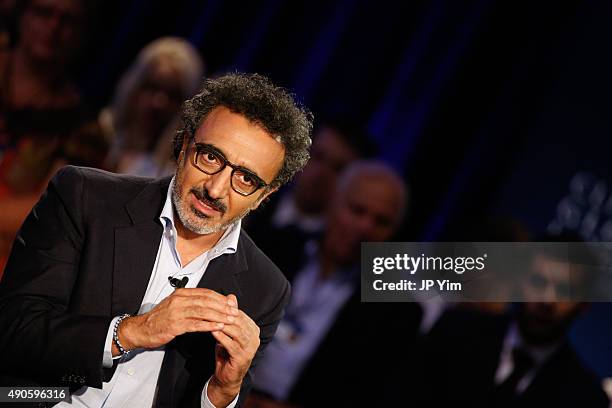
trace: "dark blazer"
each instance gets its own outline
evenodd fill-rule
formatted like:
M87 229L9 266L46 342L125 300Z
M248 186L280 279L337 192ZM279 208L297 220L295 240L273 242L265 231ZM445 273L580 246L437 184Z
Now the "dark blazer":
M491 401L494 387L494 377L498 366L504 338L511 320L510 316L496 316L467 311L449 311L440 320L432 331L428 340L428 350L423 377L424 387L427 391L427 407L495 408ZM534 408L548 407L563 408L608 408L608 400L603 390L594 377L579 360L570 344L566 341L541 367L528 387L514 402L504 405L509 407Z
M87 168L65 167L51 181L46 192L27 218L16 237L0 288L0 384L5 385L43 385L70 386L73 390L83 386L102 388L102 382L111 378L115 369L102 369L102 359L105 340L111 319L124 313L136 314L141 305L156 257L163 229L159 219L171 178L156 180L119 175ZM289 298L290 286L279 270L242 231L236 253L223 255L211 261L198 286L225 294L236 293L240 308L260 326L261 343L253 362L255 366L275 332ZM214 371L214 338L208 332L180 336L167 345L154 406L199 406L202 388ZM240 392L239 405L245 399L252 382L249 370Z

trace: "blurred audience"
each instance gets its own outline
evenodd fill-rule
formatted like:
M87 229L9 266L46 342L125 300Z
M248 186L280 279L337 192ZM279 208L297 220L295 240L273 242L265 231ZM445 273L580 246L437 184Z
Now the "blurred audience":
M422 380L426 402L424 406L445 406L477 408L516 407L555 407L608 408L609 401L595 377L580 361L567 337L571 324L587 307L586 303L569 300L566 288L570 285L568 270L572 269L572 288L578 291L584 288L588 279L582 266L593 262L585 262L585 250L570 252L569 256L543 249L534 254L529 268L520 283L525 302L516 304L511 313L502 315L466 310L448 310L431 332L427 344L426 363ZM537 240L558 242L579 241L576 237L547 237Z
M113 143L107 162L107 167L115 172L154 177L171 174L174 170L174 162L169 146L178 125L177 115L183 101L193 96L202 81L204 73L204 64L196 49L184 39L173 37L163 37L154 41L141 50L135 61L123 75L117 87L112 105L102 111L100 117L100 122L108 137Z
M94 166L100 166L107 150L101 132L95 123L87 123L79 92L70 75L70 67L81 44L87 19L93 12L89 3L76 0L29 0L3 4L2 10L4 20L10 19L9 12L14 11L16 37L9 48L0 48L0 270L2 270L7 252L15 232L57 168L67 163Z
M54 154L61 143L61 138L79 126L80 98L79 92L70 77L68 68L79 46L86 10L79 0L32 0L19 3L17 10L17 37L15 46L0 52L0 134L0 149L4 151L0 170L2 174L0 193L10 189L19 192L32 190L44 177L53 160L40 160ZM38 160L28 160L27 154L33 150L32 145L36 146ZM14 162L16 167L28 167L26 171L11 172Z
M388 166L375 162L359 161L349 166L341 178L336 192L330 204L324 236L318 241L309 241L301 251L296 247L279 262L279 267L285 272L292 283L292 298L273 341L269 344L263 359L254 371L254 392L246 407L279 407L362 406L367 393L379 393L383 390L354 390L364 375L375 375L381 384L388 383L380 353L381 339L378 333L393 321L396 326L394 339L384 339L385 346L390 350L396 346L410 347L410 340L416 336L421 311L416 304L393 305L384 311L394 310L398 314L378 313L366 314L360 303L360 251L362 242L389 240L400 225L407 202L407 194L404 182Z
M247 220L245 228L257 244L274 261L284 253L285 245L278 245L278 236L289 235L295 238L300 237L294 244L301 248L307 240L319 237L325 226L325 213L334 194L338 177L345 167L355 160L372 157L376 154L376 146L362 130L346 121L337 119L324 122L315 132L311 149L311 158L301 173L296 176L296 181L292 188L283 192L264 205Z
M0 0L0 52L4 52L10 47L11 41L14 35L14 16L17 3L17 0Z
M445 301L440 295L435 296L419 292L413 293L423 309L423 317L420 330L424 334L428 333L445 311L454 308L471 309L487 313L500 314L507 313L509 305L508 300L512 298L513 282L504 282L500 280L507 278L510 273L503 273L495 270L495 285L490 281L491 275L486 276L482 279L470 281L471 288L478 293L489 293L490 299L496 301L476 302L464 302L458 303ZM529 232L525 226L518 221L511 218L499 217L480 217L475 219L469 219L455 230L451 230L441 241L456 242L524 242L529 240Z

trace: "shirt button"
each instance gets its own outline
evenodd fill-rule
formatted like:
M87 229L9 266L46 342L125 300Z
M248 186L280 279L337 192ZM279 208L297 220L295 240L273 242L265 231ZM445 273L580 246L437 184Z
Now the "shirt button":
M134 369L130 368L128 368L127 373L129 376L133 376L134 374Z

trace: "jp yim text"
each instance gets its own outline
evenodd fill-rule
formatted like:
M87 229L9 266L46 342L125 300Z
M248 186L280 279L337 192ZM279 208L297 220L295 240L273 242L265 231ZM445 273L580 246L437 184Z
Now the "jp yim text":
M375 280L373 283L374 290L379 291L428 291L433 289L441 291L462 291L462 284L458 282L452 282L449 280L430 280L430 279L421 281L420 283L407 280L404 279L397 282L384 282L381 280Z

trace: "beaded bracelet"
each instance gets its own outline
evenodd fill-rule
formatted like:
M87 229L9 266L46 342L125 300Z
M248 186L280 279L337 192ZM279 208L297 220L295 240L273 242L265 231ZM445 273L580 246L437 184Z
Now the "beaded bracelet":
M126 350L121 344L118 337L118 328L121 322L126 318L132 316L129 314L124 314L119 317L115 323L113 330L113 341L116 346L120 352L122 357L128 354L129 354L131 350Z

